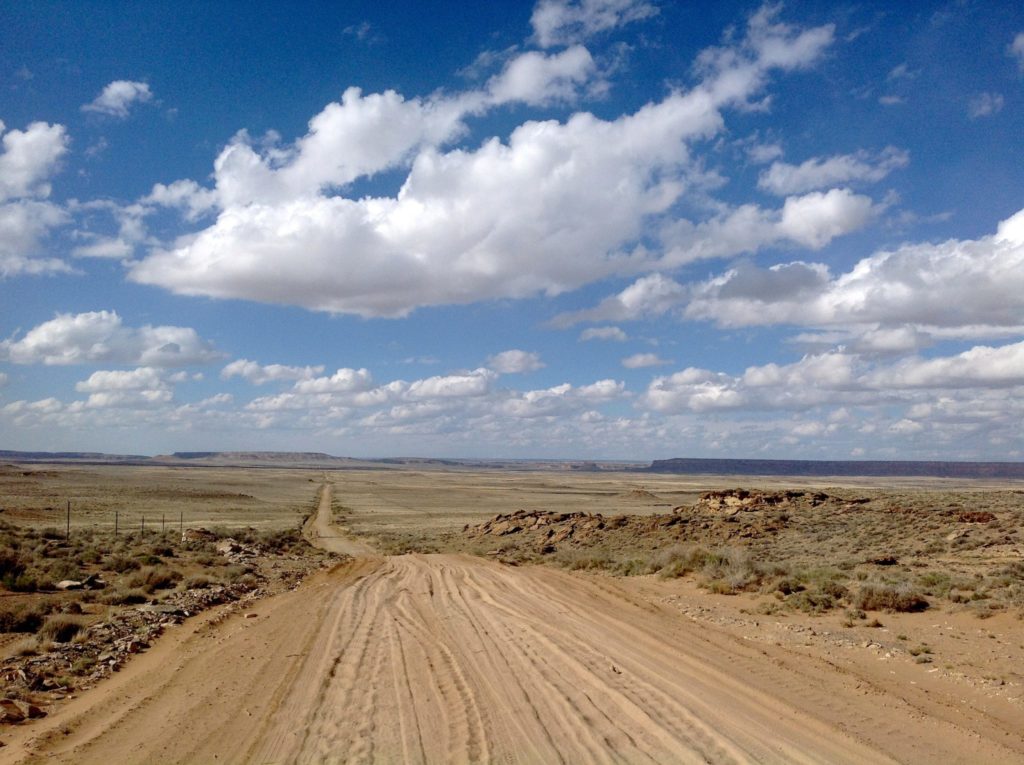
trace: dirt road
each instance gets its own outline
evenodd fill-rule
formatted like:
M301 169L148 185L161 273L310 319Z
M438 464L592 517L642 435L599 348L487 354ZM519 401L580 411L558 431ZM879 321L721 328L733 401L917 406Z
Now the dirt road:
M1019 734L1003 744L973 731L970 719L949 710L916 706L813 661L802 661L686 620L607 578L580 576L540 567L520 569L460 555L362 557L307 582L300 589L261 602L254 616L238 615L221 624L192 623L176 629L109 682L82 696L36 726L19 729L0 752L0 762L122 763L433 762L829 762L1009 762L1023 758ZM331 508L326 491L320 507Z
M371 555L375 553L371 547L347 535L332 523L332 501L333 485L326 480L320 489L317 512L311 516L304 530L305 535L309 542L315 546L329 551L354 557Z

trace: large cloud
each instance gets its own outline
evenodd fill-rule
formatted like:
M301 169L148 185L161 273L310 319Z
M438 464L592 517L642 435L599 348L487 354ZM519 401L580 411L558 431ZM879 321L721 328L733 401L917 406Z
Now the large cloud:
M491 138L477 148L442 151L440 147L462 133L464 117L503 100L542 101L570 94L592 70L588 51L575 47L555 55L524 53L489 84L490 91L410 100L391 92L364 96L354 88L312 120L309 133L289 148L272 145L260 151L243 133L220 155L215 166L216 190L222 210L215 224L135 264L130 278L185 294L241 298L365 316L405 316L417 307L563 292L612 274L648 269L658 257L641 251L628 255L655 223L663 220L701 171L691 158L688 142L721 131L724 107L746 107L763 88L772 69L799 69L816 61L833 38L831 25L803 31L775 21L773 10L763 10L750 19L745 38L707 52L700 59L701 84L611 121L580 112L566 121L527 122L513 131L506 142ZM781 211L759 211L763 231L746 248L786 239L815 249L867 220L872 202L843 189L787 200ZM354 199L332 194L354 180L411 161L411 168L397 196ZM736 246L690 244L689 253L676 235L664 264L734 252ZM197 197L194 189L182 187L182 205ZM714 227L704 238L724 235Z
M97 409L114 408L151 408L170 403L173 399L173 383L185 381L187 373L181 372L169 374L164 370L151 367L141 367L131 370L106 370L94 372L90 377L77 383L75 387L77 391L90 394L84 403L84 407Z
M69 216L60 208L48 202L24 199L0 204L0 278L24 274L39 274L71 271L70 267L61 259L37 257L43 242L51 230L68 222Z
M0 156L0 203L12 198L29 197L48 197L51 189L48 180L55 171L59 161L67 153L68 139L64 125L33 122L24 131L13 129L3 134L3 152ZM0 133L4 132L4 124L0 121Z
M174 326L158 326L126 327L117 312L100 311L75 314L59 314L53 319L31 329L20 339L10 339L0 342L0 358L18 364L66 365L92 363L112 363L161 367L170 367L209 363L220 359L222 355L190 328Z
M60 259L36 257L42 242L51 230L66 223L69 217L60 207L43 200L51 193L50 177L57 171L61 158L67 153L68 139L64 125L33 122L24 130L11 130L4 133L5 125L0 121L3 151L0 155L0 278L23 274L34 274L70 271L69 267Z
M882 406L898 404L917 406L934 398L921 399L921 391L944 391L948 396L988 388L1014 389L1024 384L1024 342L997 347L979 346L959 354L928 359L913 357L892 363L870 362L865 357L840 351L808 355L794 363L782 365L773 363L749 367L740 376L698 368L688 368L676 373L654 378L641 400L642 405L659 413L701 412L717 410L806 410L821 406Z
M750 266L739 266L696 287L684 313L689 318L710 319L725 327L782 324L815 327L829 327L859 325L910 326L942 337L979 337L1021 332L1024 321L1024 210L1000 223L995 234L974 240L950 240L935 244L910 244L862 259L850 271L831 278L825 265L796 262L761 270Z

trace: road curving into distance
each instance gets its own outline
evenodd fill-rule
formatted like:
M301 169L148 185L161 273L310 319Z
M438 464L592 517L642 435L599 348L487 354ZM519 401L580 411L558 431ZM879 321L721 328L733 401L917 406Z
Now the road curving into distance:
M34 726L21 729L0 754L0 762L117 763L469 763L614 763L823 763L1020 761L1019 737L1004 745L962 726L948 710L919 708L804 657L796 657L681 618L678 612L640 598L609 577L576 575L544 567L513 567L464 555L374 556L330 525L330 486L324 486L311 540L358 557L254 608L255 617L236 616L219 623L207 615L176 629L115 677Z

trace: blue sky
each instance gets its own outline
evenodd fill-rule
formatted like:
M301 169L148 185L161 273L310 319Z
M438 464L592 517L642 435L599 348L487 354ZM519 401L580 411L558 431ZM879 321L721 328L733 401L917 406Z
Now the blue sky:
M543 0L465 5L422 3L6 3L0 33L0 443L3 448L155 453L218 449L314 450L353 456L391 455L640 459L675 456L790 458L1024 459L1024 10L1019 3L675 3L652 0Z

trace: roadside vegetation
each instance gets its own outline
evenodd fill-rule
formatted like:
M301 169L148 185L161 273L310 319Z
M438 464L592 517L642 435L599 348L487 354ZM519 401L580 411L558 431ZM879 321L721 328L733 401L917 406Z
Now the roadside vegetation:
M813 614L843 611L850 623L869 619L868 612L918 612L937 607L969 611L983 618L1005 611L1024 616L1024 492L1008 490L965 492L854 492L850 490L760 492L740 489L706 492L696 503L673 507L671 512L644 516L531 511L504 514L456 533L418 534L391 531L374 537L390 552L434 552L453 548L515 564L542 564L628 576L689 577L710 592L726 595L746 593L758 596L754 609L766 615L797 611Z

